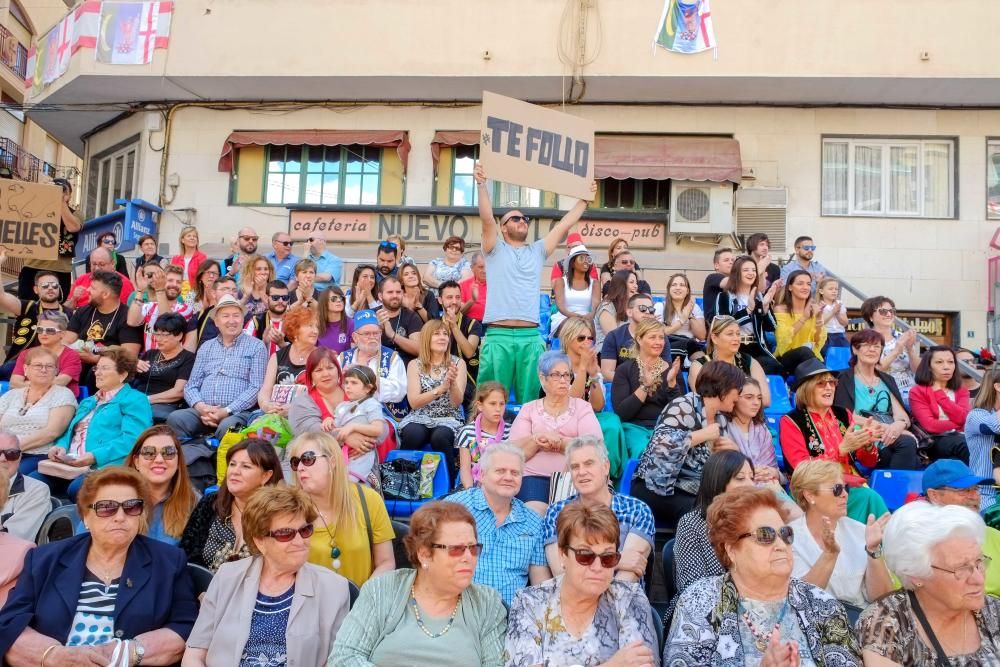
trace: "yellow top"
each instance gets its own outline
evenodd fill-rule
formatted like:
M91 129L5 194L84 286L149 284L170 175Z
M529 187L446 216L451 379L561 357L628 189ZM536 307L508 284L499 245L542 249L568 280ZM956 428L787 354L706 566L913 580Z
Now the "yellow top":
M776 327L776 356L780 356L792 349L803 346L810 347L818 359L823 360L821 350L826 341L827 333L824 326L820 326L817 332L817 321L815 317L808 319L800 328L797 333L793 335L793 325L800 317L786 311L785 313L775 313Z
M992 563L986 573L985 580L985 591L988 596L1000 597L1000 531L991 527L987 526L985 541L983 547L983 553L992 559Z
M327 527L319 517L314 523L315 530L310 540L309 562L330 569L351 580L360 587L371 576L373 565L364 516L356 491L352 489L351 497L354 505L354 522L343 521ZM368 486L362 486L368 506L374 543L379 544L392 540L395 536L388 513L380 496ZM334 544L340 549L341 568L335 570L332 565L331 551ZM329 529L334 530L332 540Z

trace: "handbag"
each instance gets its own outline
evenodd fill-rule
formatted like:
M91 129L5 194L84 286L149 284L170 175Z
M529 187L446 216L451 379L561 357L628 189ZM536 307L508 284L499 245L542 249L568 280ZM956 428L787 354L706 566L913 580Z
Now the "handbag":
M49 476L67 480L74 480L91 472L93 470L88 466L74 466L51 460L46 459L39 461L37 468L39 473Z
M378 465L379 475L381 479L383 497L387 499L404 500L417 500L421 499L420 488L421 473L419 462L407 459L397 458Z

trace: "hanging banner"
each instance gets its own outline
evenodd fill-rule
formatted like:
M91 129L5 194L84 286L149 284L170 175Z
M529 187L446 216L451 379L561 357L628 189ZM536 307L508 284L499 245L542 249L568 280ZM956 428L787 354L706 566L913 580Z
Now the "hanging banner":
M594 198L590 188L594 171L594 123L574 116L484 91L481 132L480 161L489 179L533 188L588 200Z
M679 53L696 53L717 47L709 0L666 0L664 6L654 39L654 43L668 50Z
M0 250L10 257L20 257L45 260L57 260L58 251L63 197L62 188L58 186L6 179L0 179Z

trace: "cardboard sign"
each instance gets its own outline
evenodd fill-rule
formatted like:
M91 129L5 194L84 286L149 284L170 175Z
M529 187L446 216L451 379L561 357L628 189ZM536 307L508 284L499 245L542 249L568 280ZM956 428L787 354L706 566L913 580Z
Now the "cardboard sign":
M63 194L61 187L55 185L0 179L0 249L9 257L21 257L45 260L56 260L58 256Z
M485 91L484 90L480 150L480 160L488 178L588 200L593 198L590 188L594 172L594 122Z

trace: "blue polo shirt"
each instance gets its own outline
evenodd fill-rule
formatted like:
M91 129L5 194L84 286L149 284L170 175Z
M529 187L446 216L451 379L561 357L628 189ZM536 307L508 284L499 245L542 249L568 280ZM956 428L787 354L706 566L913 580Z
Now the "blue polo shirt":
M288 283L295 278L295 273L294 268L300 258L292 254L287 255L284 260L278 260L276 253L273 251L263 256L271 262L275 269L276 279Z
M317 267L316 271L317 275L328 272L331 276L331 281L321 281L317 279L314 284L317 290L321 291L332 285L339 285L342 279L343 267L343 263L342 259L328 251L325 251L319 255L307 254L306 258L310 259L316 263Z
M450 496L447 500L466 506L476 521L478 539L485 546L479 558L473 582L492 587L499 592L504 601L509 607L516 593L527 586L529 567L533 565L547 566L542 541L542 519L517 498L513 499L511 511L501 526L496 526L496 517L487 502L481 488L477 487Z

